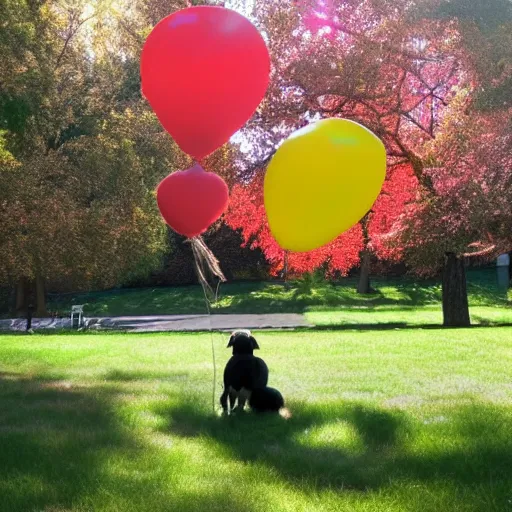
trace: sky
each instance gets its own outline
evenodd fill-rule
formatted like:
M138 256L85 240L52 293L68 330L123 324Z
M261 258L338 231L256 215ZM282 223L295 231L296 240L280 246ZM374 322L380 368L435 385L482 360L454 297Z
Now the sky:
M240 13L249 18L252 12L254 5L255 0L226 0L224 6Z

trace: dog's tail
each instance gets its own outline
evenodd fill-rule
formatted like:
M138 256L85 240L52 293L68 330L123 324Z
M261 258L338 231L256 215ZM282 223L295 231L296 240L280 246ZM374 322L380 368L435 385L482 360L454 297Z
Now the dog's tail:
M287 420L291 418L292 416L292 415L289 409L285 407L282 407L279 411L279 415L283 418Z

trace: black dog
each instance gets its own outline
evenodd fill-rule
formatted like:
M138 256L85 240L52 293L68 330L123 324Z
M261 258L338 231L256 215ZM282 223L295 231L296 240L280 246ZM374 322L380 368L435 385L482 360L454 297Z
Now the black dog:
M279 412L284 406L284 400L282 394L276 389L269 387L262 388L257 388L252 391L249 400L250 407L256 412L262 413L265 412Z
M224 391L220 399L221 404L224 412L228 412L228 397L230 409L234 408L238 400L237 409L243 410L246 402L250 397L252 392L257 389L261 389L265 388L268 382L268 368L263 360L253 355L253 351L260 348L255 339L249 331L244 330L242 331L235 331L231 336L227 348L233 347L232 356L226 365L224 372Z

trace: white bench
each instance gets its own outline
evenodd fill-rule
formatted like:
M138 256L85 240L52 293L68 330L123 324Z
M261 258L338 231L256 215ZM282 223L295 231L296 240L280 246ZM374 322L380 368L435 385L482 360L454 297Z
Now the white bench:
M73 305L71 308L71 326L73 329L73 322L75 314L78 318L78 328L80 328L82 324L83 318L83 311L84 305Z

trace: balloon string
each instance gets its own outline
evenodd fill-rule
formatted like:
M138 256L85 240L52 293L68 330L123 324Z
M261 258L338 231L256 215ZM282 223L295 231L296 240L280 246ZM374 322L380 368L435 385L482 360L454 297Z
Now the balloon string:
M218 298L218 293L219 283L227 281L221 269L218 261L211 251L206 245L201 237L199 236L190 239L191 246L194 256L195 266L199 281L202 284L206 300L211 302L216 302ZM208 280L208 274L218 279L217 289L214 291ZM207 296L210 295L211 299Z
M215 414L215 406L216 402L215 397L217 374L216 373L216 362L211 310L211 306L218 302L218 296L221 283L227 281L220 268L220 264L211 251L206 245L201 237L195 237L188 240L191 244L194 258L195 268L199 281L202 287L208 316L209 329L212 353L213 367L212 404L213 413ZM214 290L208 281L207 275L210 274L217 278L217 283Z

